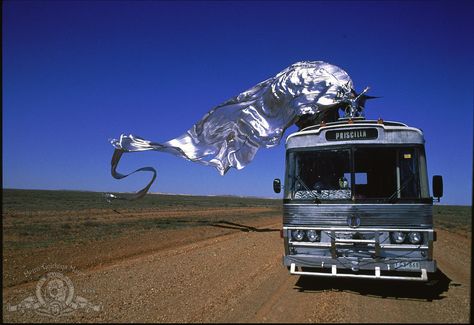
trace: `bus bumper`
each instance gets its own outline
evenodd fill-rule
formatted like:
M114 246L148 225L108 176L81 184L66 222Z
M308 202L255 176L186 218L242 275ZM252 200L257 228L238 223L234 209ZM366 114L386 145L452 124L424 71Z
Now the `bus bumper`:
M298 275L328 277L362 278L369 279L394 280L419 281L428 281L428 273L436 272L436 261L430 261L426 260L420 261L406 260L388 261L369 259L358 259L338 258L334 259L330 257L320 256L288 255L283 257L283 264L288 267L291 274Z

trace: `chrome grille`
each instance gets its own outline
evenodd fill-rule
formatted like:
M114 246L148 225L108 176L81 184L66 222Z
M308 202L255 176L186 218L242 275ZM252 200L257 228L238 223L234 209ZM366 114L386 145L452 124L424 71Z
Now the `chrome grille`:
M343 205L329 204L285 204L283 214L283 225L295 225L338 226L348 227L347 218L351 216L356 216L360 218L361 222L359 227L401 227L432 227L432 205L428 204L365 204L355 205L347 204Z

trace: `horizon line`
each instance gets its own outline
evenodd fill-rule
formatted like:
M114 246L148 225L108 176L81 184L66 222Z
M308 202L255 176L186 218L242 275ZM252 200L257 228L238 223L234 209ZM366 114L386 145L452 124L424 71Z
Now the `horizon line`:
M186 196L191 196L214 197L227 197L250 198L267 199L274 200L282 200L282 198L278 198L259 196L246 195L226 194L193 194L179 193L157 192L149 192L145 195L163 195ZM104 193L110 193L131 194L135 194L136 192L107 191L88 190L74 189L42 189L20 188L3 188L2 186L2 190L16 190L39 191L70 191L81 192Z
M148 192L147 195L162 195L185 196L190 196L213 197L225 197L248 198L264 199L273 200L283 200L283 198L278 198L258 196L251 196L228 194L189 194L177 193L155 192ZM135 192L106 191L85 190L73 189L39 189L17 188L2 188L2 192L4 190L19 190L42 191L72 191L81 192L104 193L110 193L131 194L135 194ZM472 207L472 204L453 204L439 203L433 201L433 206L441 205L444 206L453 206Z

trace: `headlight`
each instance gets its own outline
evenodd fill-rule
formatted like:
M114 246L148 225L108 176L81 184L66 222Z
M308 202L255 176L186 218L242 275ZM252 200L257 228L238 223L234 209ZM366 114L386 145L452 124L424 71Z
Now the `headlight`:
M410 243L414 244L418 244L422 241L422 237L421 233L417 232L410 232L408 236Z
M308 240L312 242L318 241L320 237L319 233L315 230L311 229L313 230L308 230L306 233Z
M391 233L393 241L398 244L400 244L404 242L406 238L406 234L402 232L397 232L399 231Z
M292 233L293 238L298 241L301 241L302 240L304 236L304 232L301 230L294 230Z

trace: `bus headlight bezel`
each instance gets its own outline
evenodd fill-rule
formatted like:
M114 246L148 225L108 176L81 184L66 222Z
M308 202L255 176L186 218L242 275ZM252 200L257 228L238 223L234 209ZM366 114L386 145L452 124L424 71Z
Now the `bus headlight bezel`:
M292 231L292 238L297 241L302 241L304 239L304 235L305 235L303 230L297 229Z
M405 232L397 231L393 231L395 232L391 232L390 235L393 242L397 244L400 244L404 243L407 238L407 234Z
M410 243L415 245L418 244L422 243L423 239L423 236L421 232L410 232L408 235L408 239ZM418 235L418 237L415 236Z
M307 239L311 242L316 242L320 241L320 238L321 236L319 232L313 229L311 229L306 231L306 235Z

